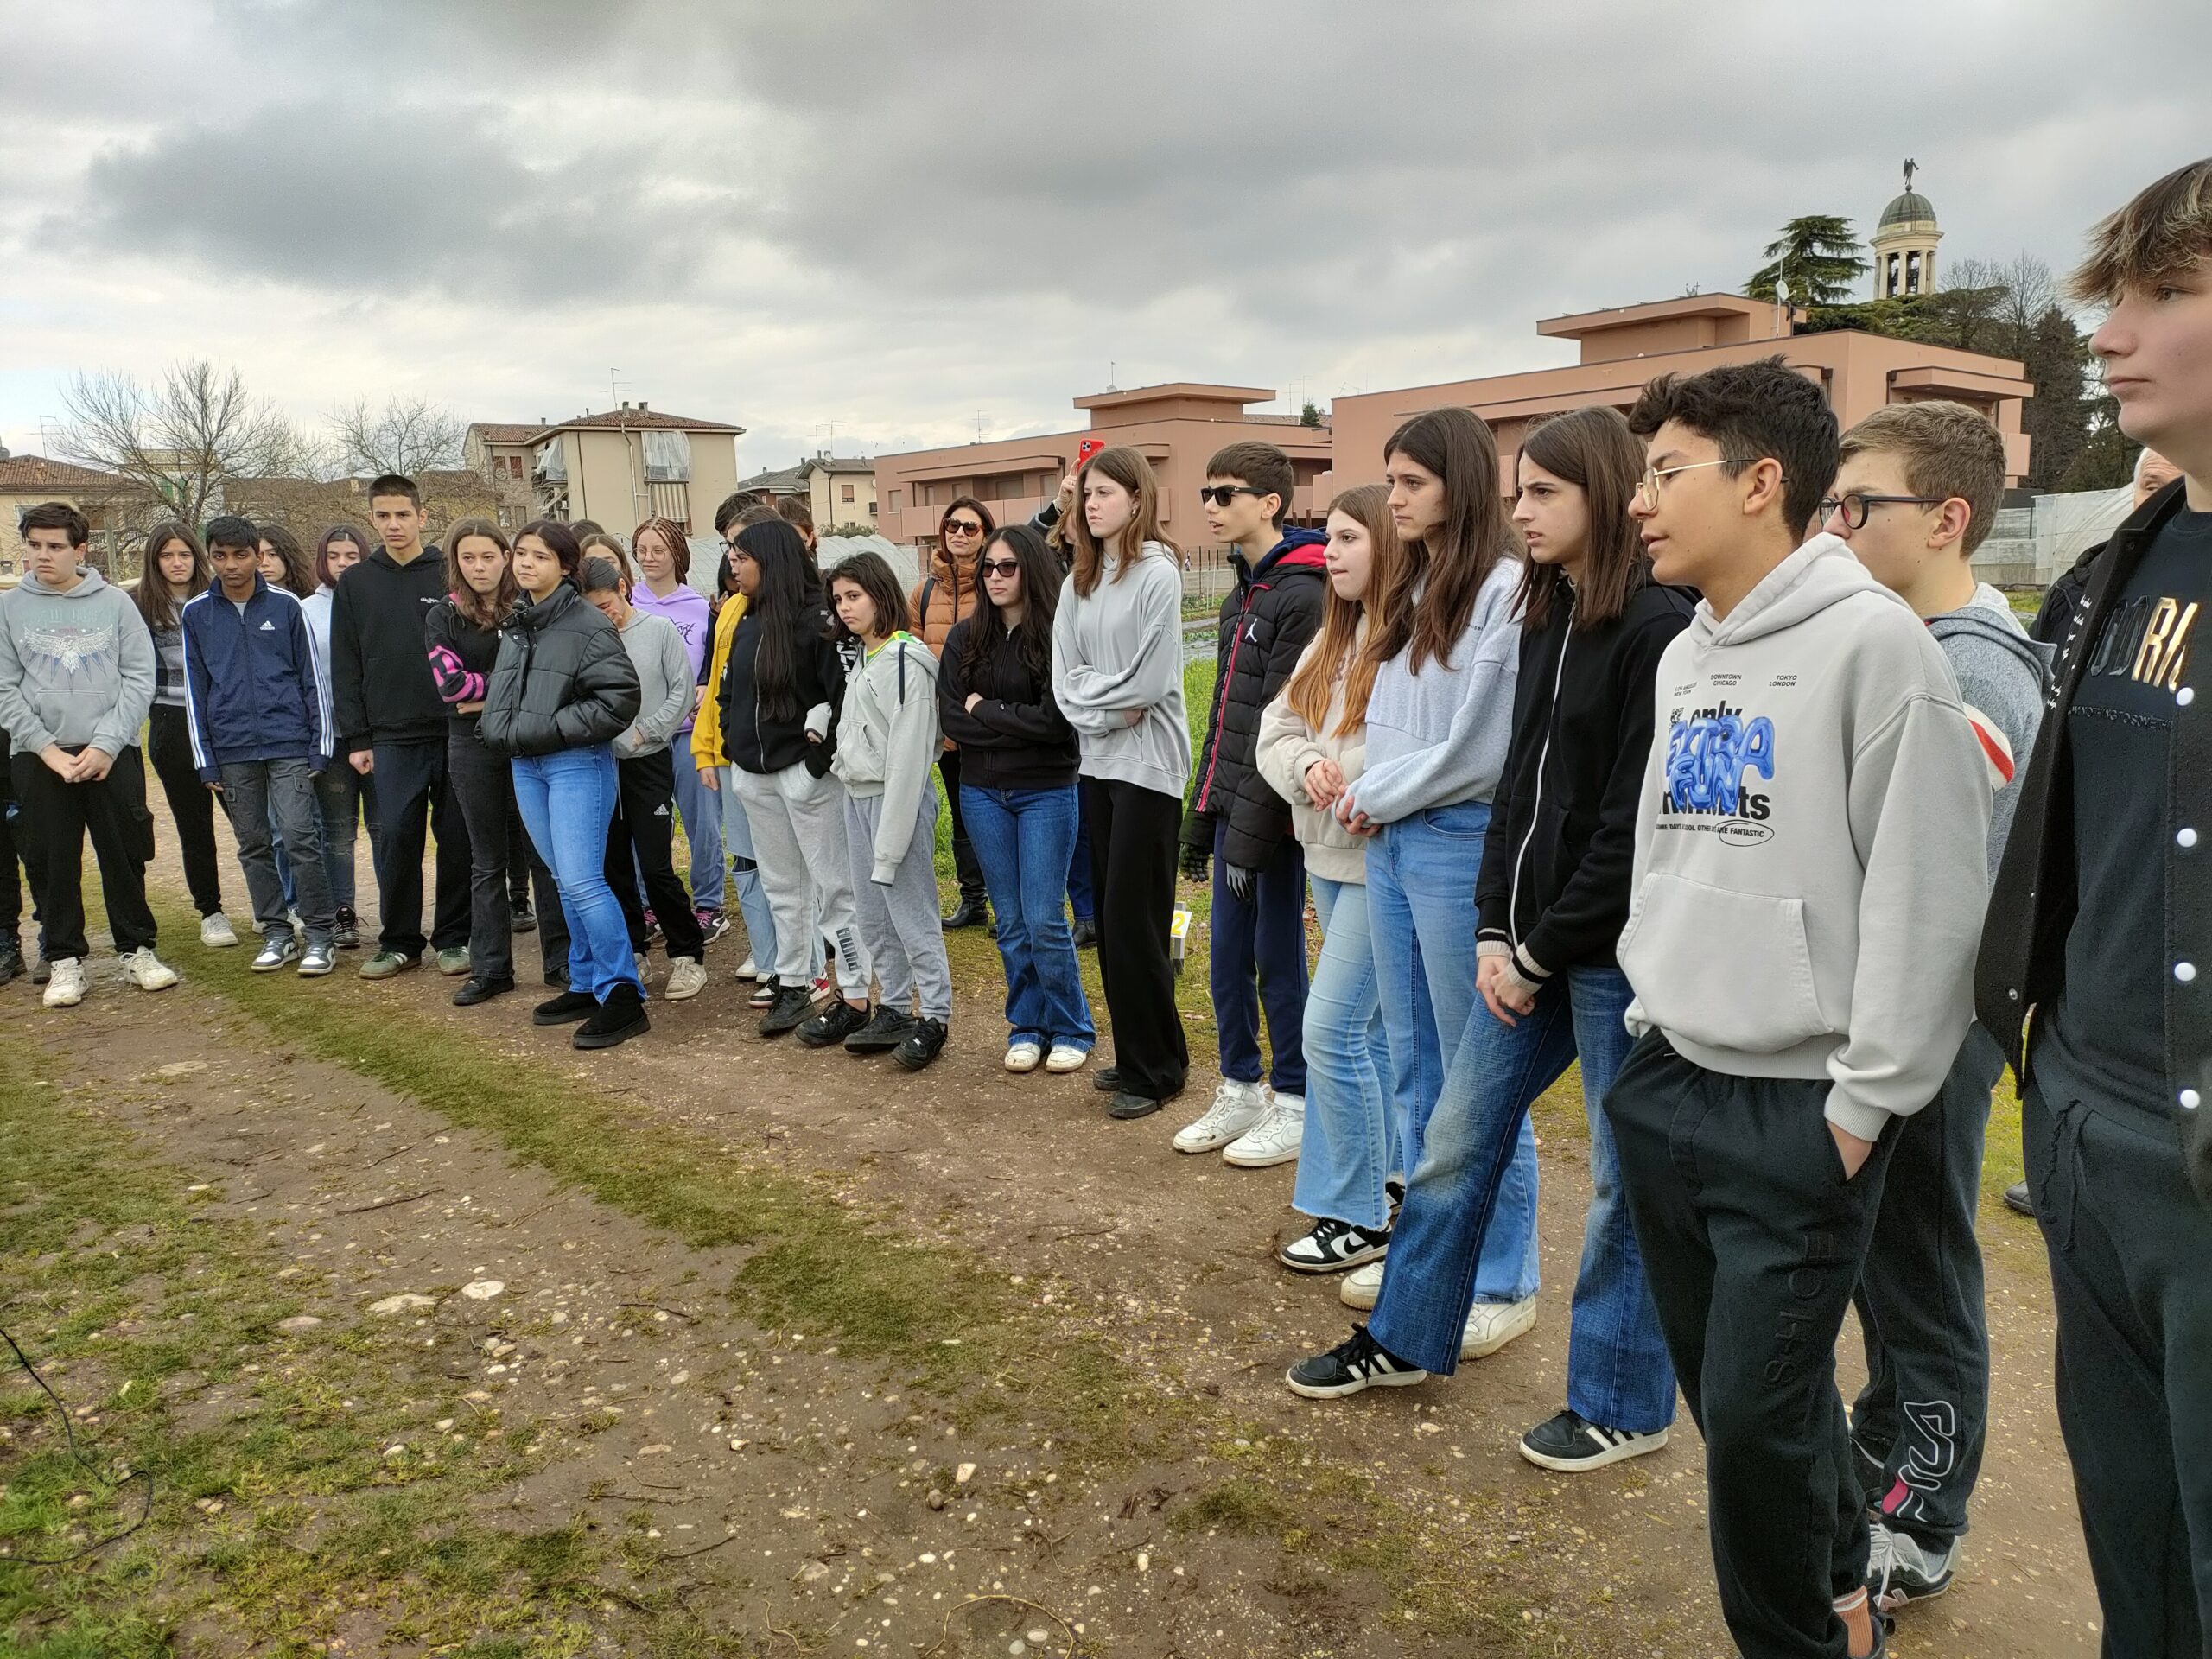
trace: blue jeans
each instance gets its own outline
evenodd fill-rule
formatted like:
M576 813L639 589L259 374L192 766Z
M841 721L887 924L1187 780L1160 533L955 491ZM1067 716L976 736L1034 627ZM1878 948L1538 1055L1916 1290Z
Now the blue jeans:
M1095 918L1095 905L1092 884L1088 814L1078 806L1077 835L1067 874L1066 893L1069 908L1077 922L1092 922ZM1077 798L1084 786L1079 779Z
M722 796L702 785L689 747L690 734L688 728L671 746L676 808L687 841L690 856L689 890L694 907L720 915L724 907L728 873L721 824Z
M1007 985L1006 1012L1012 1041L1027 1038L1045 1046L1065 1042L1087 1050L1095 1046L1096 1035L1064 905L1070 855L1081 816L1075 786L1020 791L984 788L963 782L961 799L964 825L981 863L998 927L998 941Z
M1293 1203L1303 1213L1379 1230L1389 1220L1384 1180L1402 1166L1384 1079L1390 1060L1379 1008L1366 887L1308 874L1324 938L1304 1009L1303 1046L1309 1070L1306 1123Z
M554 874L570 930L569 988L586 993L602 1003L617 983L626 982L642 992L622 912L605 876L607 838L618 798L617 762L607 745L512 759L516 800L533 843Z
M354 910L356 899L355 855L357 825L365 823L371 846L372 870L378 835L374 775L356 773L344 753L339 753L316 780L321 817L323 861L335 905L342 910Z
M721 836L746 931L749 954L760 970L772 971L777 957L777 935L773 916L762 885L750 826L731 778L734 767L726 764L719 768Z
M1221 1077L1227 1080L1256 1084L1263 1073L1258 1038L1263 1004L1272 1059L1268 1079L1275 1093L1303 1097L1306 1091L1306 1063L1301 1038L1307 980L1304 920L1306 881L1303 849L1294 837L1284 836L1258 874L1250 902L1237 899L1228 883L1224 848L1229 832L1225 822L1215 821L1209 988L1218 1036Z
M1528 1125L1529 1107L1579 1058L1590 1133L1592 1194L1573 1301L1567 1368L1567 1405L1593 1424L1639 1433L1654 1433L1673 1421L1676 1384L1623 1192L1618 1154L1602 1102L1631 1044L1623 1020L1633 992L1618 968L1571 968L1545 986L1533 1012L1506 1026L1478 1001L1453 1061L1391 1240L1382 1293L1370 1325L1377 1341L1402 1359L1445 1375L1457 1368L1460 1333L1473 1297L1477 1266Z
M1490 814L1487 803L1471 802L1423 810L1385 827L1367 849L1369 905L1381 1004L1389 1038L1396 1135L1408 1173L1420 1166L1427 1123L1478 998L1475 993L1477 926L1473 897ZM1540 1281L1536 1239L1537 1167L1533 1126L1523 1122L1514 1160L1503 1180L1477 1279L1478 1300L1514 1302L1535 1294Z

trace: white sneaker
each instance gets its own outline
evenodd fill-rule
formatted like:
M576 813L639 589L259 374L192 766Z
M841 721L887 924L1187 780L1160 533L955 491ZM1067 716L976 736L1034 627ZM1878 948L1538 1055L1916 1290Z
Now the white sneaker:
M1370 1310L1376 1306L1382 1282L1386 1260L1376 1260L1359 1267L1346 1275L1340 1284L1340 1300L1346 1306L1356 1309Z
M74 1007L83 1001L86 987L83 963L79 958L58 958L49 962L50 977L42 995L42 1005L48 1008Z
M1088 1061L1090 1050L1071 1043L1054 1043L1045 1061L1045 1069L1048 1073L1063 1074L1077 1071Z
M664 991L664 997L671 1001L686 1000L699 994L708 983L708 974L703 963L688 957L672 961Z
M1471 1308L1464 1332L1459 1357L1464 1361L1491 1355L1531 1329L1535 1321L1537 1300L1534 1296L1508 1304L1478 1302Z
M151 992L168 988L178 983L179 976L175 971L160 961L150 947L142 947L123 957L121 965L126 980L141 989Z
M221 912L211 913L202 918L200 925L200 935L203 946L208 948L228 948L237 946L239 942L231 923Z
M1175 1134L1172 1143L1177 1151L1192 1154L1219 1150L1254 1127L1267 1109L1267 1093L1262 1084L1223 1079L1212 1103L1202 1116Z
M1268 1109L1256 1123L1224 1149L1223 1157L1226 1163L1238 1167L1260 1168L1294 1161L1300 1154L1306 1103L1301 1096L1276 1094L1271 1090Z
M1003 1069L1011 1073L1026 1073L1034 1071L1039 1065L1042 1058L1042 1049L1039 1043L1028 1039L1011 1043L1006 1052L1003 1061Z
M754 957L749 954L735 971L735 976L739 981L759 978L759 969Z

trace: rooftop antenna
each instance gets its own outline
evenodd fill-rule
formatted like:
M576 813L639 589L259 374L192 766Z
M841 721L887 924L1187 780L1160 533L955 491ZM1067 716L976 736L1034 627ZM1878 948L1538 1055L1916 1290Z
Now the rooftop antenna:
M976 430L975 442L979 445L983 442L984 414L979 410L976 414Z
M1109 395L1116 393L1119 389L1116 383L1116 371L1117 366L1115 361L1109 359L1109 372L1108 384L1105 389L1106 393Z
M833 444L836 423L831 422L817 423L814 429L816 453L818 457L827 457L830 451L825 445L825 440Z

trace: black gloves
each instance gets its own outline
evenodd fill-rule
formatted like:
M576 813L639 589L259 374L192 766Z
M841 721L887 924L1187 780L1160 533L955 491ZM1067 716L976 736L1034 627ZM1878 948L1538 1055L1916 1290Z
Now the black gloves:
M1211 854L1206 847L1197 843L1186 842L1181 844L1179 858L1179 870L1184 878L1196 881L1205 880L1208 876Z

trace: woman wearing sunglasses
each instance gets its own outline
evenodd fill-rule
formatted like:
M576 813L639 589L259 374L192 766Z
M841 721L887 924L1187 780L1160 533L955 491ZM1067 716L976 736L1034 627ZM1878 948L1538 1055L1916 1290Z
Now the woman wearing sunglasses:
M977 499L962 494L949 504L941 518L938 548L932 551L928 571L907 595L916 632L934 654L941 658L953 627L976 610L980 594L976 567L979 553L997 528L992 514ZM987 925L991 918L984 876L966 826L961 798L960 753L948 733L938 759L938 769L949 809L959 897L955 908L943 923L949 929Z

